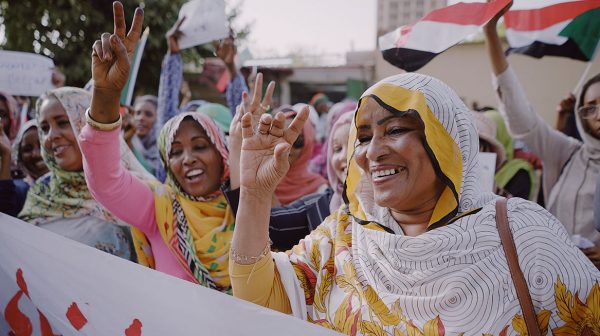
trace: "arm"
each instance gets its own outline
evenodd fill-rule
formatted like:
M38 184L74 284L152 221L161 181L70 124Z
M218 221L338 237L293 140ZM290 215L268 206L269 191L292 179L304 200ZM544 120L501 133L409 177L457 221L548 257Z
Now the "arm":
M121 166L120 161L120 148L119 143L120 129L106 132L93 129L90 125L85 125L79 137L81 151L83 156L83 163L84 171L89 190L95 199L113 214L125 222L140 229L147 234L156 229L156 223L154 213L154 201L153 194L150 188Z
M236 115L236 108L242 101L242 92L249 92L244 78L238 71L235 64L236 49L233 37L229 37L218 43L213 43L218 57L223 60L231 76L231 80L226 90L226 97L228 105L231 111L232 115Z
M579 146L578 142L551 128L532 108L519 81L507 62L497 33L496 26L498 20L508 8L508 6L483 27L489 57L494 74L494 86L499 102L499 109L513 137L524 141L533 152L542 159L546 167L557 167L559 171L573 153Z
M19 213L22 209L24 205L29 187L26 183L21 180L2 179L0 182L0 212L1 212L14 217L17 217Z
M158 120L162 126L179 112L179 93L183 76L183 64L178 43L178 39L181 34L179 28L185 19L183 18L178 20L175 24L166 34L168 45L168 53L166 54L162 64L159 85L158 105L157 110L158 116Z

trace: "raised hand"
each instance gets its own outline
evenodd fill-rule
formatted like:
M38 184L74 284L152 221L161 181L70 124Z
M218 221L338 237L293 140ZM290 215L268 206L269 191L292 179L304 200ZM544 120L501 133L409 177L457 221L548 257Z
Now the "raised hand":
M496 27L499 20L505 13L509 10L513 3L513 1L510 1L504 8L491 19L484 26L484 31L488 31L492 30L496 31ZM492 2L496 0L494 0L489 0L486 2Z
M181 17L183 18L178 19L174 25L174 26L169 29L165 35L167 39L168 43L168 51L173 54L179 53L180 52L180 48L178 43L179 37L183 34L180 30L180 27L185 19L185 17Z
M114 25L114 34L103 33L100 40L96 40L93 46L92 59L92 76L95 88L115 91L120 92L125 85L128 78L134 51L141 34L143 19L143 12L140 7L136 9L131 28L126 35L126 27L124 15L123 5L117 1L113 3Z
M249 99L248 95L245 91L242 96L242 103L237 107L236 112L229 129L229 139L230 177L231 189L239 188L240 158L242 139L241 117L250 112L253 126L258 125L261 115L269 110L275 86L275 82L270 82L265 93L264 98L262 98L262 91L263 75L259 73L256 77L252 101Z
M289 169L289 155L291 146L302 131L304 124L308 118L309 111L307 106L298 113L289 126L285 128L285 117L283 113L278 113L273 117L267 113L261 116L256 129L253 127L252 114L247 112L242 118L241 123L243 140L242 145L240 164L241 170L240 183L243 191L261 197L271 197L276 187Z

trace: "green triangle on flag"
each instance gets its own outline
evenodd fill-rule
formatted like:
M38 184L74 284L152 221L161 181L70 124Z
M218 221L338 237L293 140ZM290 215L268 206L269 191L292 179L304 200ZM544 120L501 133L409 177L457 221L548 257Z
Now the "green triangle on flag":
M124 87L121 92L120 103L122 105L131 105L133 93L138 72L145 45L148 38L149 32L149 26L144 31L141 38L138 42L135 49L132 62L128 79Z
M572 20L558 35L569 38L575 42L581 51L588 59L588 61L592 59L600 38L600 8L596 8L585 12L579 15Z

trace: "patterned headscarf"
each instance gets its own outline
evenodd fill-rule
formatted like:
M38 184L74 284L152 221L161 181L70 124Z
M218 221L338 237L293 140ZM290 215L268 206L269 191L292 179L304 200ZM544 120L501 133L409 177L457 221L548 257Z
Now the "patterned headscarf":
M8 111L10 128L8 134L6 134L9 140L13 141L15 138L19 129L19 125L20 121L19 114L16 101L12 96L0 90L0 99L4 100L6 103Z
M38 125L36 119L32 119L23 124L18 133L14 141L12 150L13 152L13 156L17 162L18 167L27 175L25 179L27 183L31 185L34 181L31 173L22 162L21 155L20 151L22 142L25 134L29 129L36 128L36 132Z
M165 184L153 183L149 185L154 192L156 221L163 239L173 254L190 276L203 286L220 290L226 292L230 292L229 263L229 250L234 227L235 219L222 192L218 190L202 197L196 197L186 193L178 183L168 164L172 144L182 121L187 118L196 121L205 131L207 135L220 154L223 161L223 172L220 183L224 182L229 177L228 154L223 134L213 121L207 116L197 112L190 112L180 114L170 120L163 126L158 139L158 147L167 175Z
M83 171L71 172L64 170L57 164L55 158L41 145L42 157L50 172L37 180L29 190L24 208L19 215L21 219L34 224L40 224L56 218L65 218L89 216L96 217L115 224L126 225L103 208L92 196L88 189ZM83 89L68 87L63 87L49 92L47 96L56 98L65 110L71 124L74 134L78 134L85 124L85 111L90 106L91 94ZM153 178L141 167L122 139L121 144L121 161L125 168L129 170L137 176L144 179ZM38 111L38 123L40 122L39 111L44 99L40 98L37 102L36 111ZM43 139L42 130L38 128L39 138Z

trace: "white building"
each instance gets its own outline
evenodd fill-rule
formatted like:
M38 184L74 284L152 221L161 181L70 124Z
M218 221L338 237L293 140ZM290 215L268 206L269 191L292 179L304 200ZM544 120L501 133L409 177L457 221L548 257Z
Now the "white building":
M418 20L431 10L446 6L446 0L377 0L377 35L380 36L397 28L403 25L409 24Z

